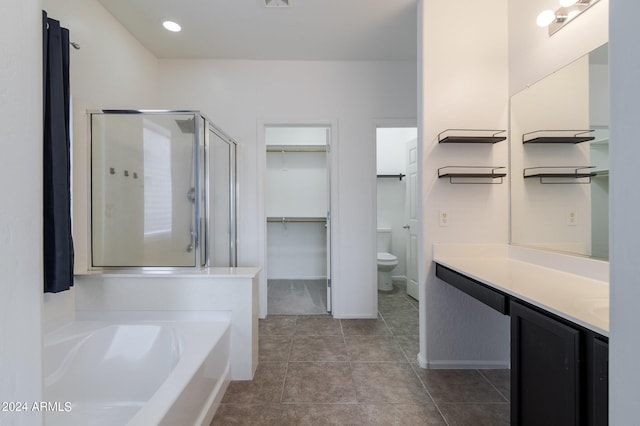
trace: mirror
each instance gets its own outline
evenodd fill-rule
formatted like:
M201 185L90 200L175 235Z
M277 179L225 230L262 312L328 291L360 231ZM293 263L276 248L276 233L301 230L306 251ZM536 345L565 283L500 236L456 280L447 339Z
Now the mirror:
M510 109L511 221L511 243L589 256L608 260L608 222L609 138L608 47L606 44L512 96Z

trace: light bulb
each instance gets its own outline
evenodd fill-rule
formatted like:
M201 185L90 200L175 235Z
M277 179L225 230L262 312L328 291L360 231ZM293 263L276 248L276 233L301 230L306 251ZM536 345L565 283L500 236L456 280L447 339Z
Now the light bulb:
M559 2L561 7L569 7L577 3L579 1L577 0L560 0L560 2Z
M551 10L543 10L538 16L536 20L536 24L540 27L545 27L551 24L556 18L556 14Z
M181 26L177 23L173 21L167 20L166 20L162 22L163 27L169 31L173 32L177 32L181 31Z

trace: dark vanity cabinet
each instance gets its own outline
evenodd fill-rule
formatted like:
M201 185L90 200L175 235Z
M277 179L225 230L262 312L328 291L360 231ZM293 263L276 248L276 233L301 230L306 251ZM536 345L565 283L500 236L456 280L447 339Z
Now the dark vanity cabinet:
M444 281L501 313L511 317L511 426L608 426L608 338L511 295L505 293L436 262L436 276Z
M608 344L605 338L585 329L540 310L512 300L510 305L511 325L511 425L516 426L540 425L551 426L569 426L574 425L603 426L608 424Z
M591 335L587 341L587 375L586 404L587 426L595 426L608 425L608 369L609 365L608 358L609 351L608 340L597 335Z
M530 425L563 426L580 425L580 395L581 391L580 372L580 331L516 302L511 302L511 411L512 425L526 426Z

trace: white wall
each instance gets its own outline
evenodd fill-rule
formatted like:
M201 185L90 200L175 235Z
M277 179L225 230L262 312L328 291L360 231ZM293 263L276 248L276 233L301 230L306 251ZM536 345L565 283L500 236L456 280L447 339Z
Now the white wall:
M328 193L327 156L326 152L267 152L266 167L264 179L265 187L265 211L267 217L326 217L328 206L327 199Z
M638 384L640 380L640 369L638 365L640 317L638 313L638 301L640 297L640 287L638 277L638 267L640 232L637 220L640 203L640 193L635 185L640 155L640 144L637 143L640 89L638 78L640 67L640 51L637 47L637 41L640 36L638 21L640 14L640 3L633 1L611 1L610 36L611 139L610 152L611 157L610 226L611 284L609 397L610 425L632 424L637 421L638 397Z
M391 174L406 173L407 165L407 160L406 143L411 140L415 139L417 135L417 129L406 127L385 127L376 129L376 134L377 150L376 152L377 174Z
M74 198L73 203L75 262L75 273L86 271L88 266L88 210L87 199L89 179L87 162L89 157L88 122L86 111L92 109L107 108L156 108L154 100L156 88L157 60L95 0L78 1L68 0L43 0L43 7L52 18L60 20L62 25L70 29L70 39L81 46L80 50L71 49L70 69L73 130L73 172ZM73 309L73 290L53 295L45 295L44 322L70 314Z
M509 18L509 94L512 95L554 71L588 53L595 48L607 42L608 38L608 10L609 0L601 0L587 11L552 36L548 36L547 29L538 27L535 23L536 16L544 9L556 10L559 6L557 0L517 1L511 0L508 8Z
M3 152L0 158L0 186L3 199L0 211L0 331L0 401L38 401L42 400L41 323L41 312L43 285L42 256L42 41L41 1L7 0L0 3L0 15L6 19L0 30L0 123L0 137ZM42 423L40 412L17 413L0 412L0 423L8 425L37 425Z
M327 277L327 243L325 222L313 222L309 223L267 223L267 279L322 279Z
M432 246L434 242L503 243L508 242L508 181L500 185L452 185L445 179L437 179L437 167L457 165L508 166L508 142L491 145L473 146L466 144L438 145L437 134L447 129L506 129L508 124L507 49L507 0L474 1L422 0L419 4L419 90L419 134L421 165L423 234L420 300L420 320L422 336L419 359L420 365L434 367L506 366L509 362L509 319L436 278L432 258ZM448 213L451 221L447 227L439 227L439 213L442 209Z
M279 123L337 124L332 130L333 158L340 160L330 165L334 170L333 193L334 198L332 228L334 237L332 246L334 295L333 314L337 317L375 317L377 309L375 246L375 208L374 201L375 149L374 118L410 118L415 116L415 62L362 62L199 60L160 60L160 85L163 89L161 107L181 108L187 107L201 109L218 125L239 141L238 158L239 189L238 212L239 238L238 243L239 265L263 266L266 258L263 190L261 176L265 160L263 131L260 124ZM266 315L266 280L263 274L261 278L261 315Z
M610 110L609 101L609 69L608 65L598 64L590 64L589 71L590 87L589 91L590 95L589 103L590 113L589 111L591 126L609 126L609 114Z

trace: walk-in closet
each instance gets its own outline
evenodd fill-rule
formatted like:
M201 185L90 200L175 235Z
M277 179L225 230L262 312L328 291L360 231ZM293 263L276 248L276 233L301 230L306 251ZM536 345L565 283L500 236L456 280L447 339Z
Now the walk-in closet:
M314 126L265 126L266 157L265 206L267 226L267 274L268 314L325 314L331 310L330 283L330 155L330 127Z

